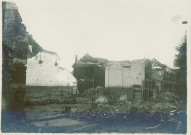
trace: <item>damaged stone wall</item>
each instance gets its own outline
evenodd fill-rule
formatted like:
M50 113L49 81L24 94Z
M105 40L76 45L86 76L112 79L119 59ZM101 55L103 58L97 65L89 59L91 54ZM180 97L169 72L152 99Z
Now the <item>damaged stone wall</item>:
M142 97L144 97L144 99L148 98L152 92L149 91L152 91L152 81L151 77L152 69L151 63L146 59L139 59L141 60L126 61L122 61L112 62L107 65L105 69L105 87L109 89L116 89L116 91L117 93L119 89L123 89L127 91L128 95L134 99L138 99ZM133 92L128 90L132 90L133 88Z
M23 111L24 107L24 96L26 88L26 69L27 59L30 55L28 54L33 55L32 52L29 52L29 44L31 44L35 49L36 53L40 51L40 49L42 49L39 45L35 44L35 42L32 38L28 33L24 24L22 24L22 19L18 11L18 9L15 3L7 2L2 2L2 20L3 24L2 31L2 81L2 111L12 111L16 112L19 111Z
M152 61L153 68L152 71L152 78L154 81L154 85L156 86L154 86L159 92L170 91L177 92L179 89L179 81L178 74L175 69L173 69L165 65L160 63L158 60L154 59Z
M133 88L133 85L139 85L141 86L143 81L146 79L152 79L150 78L151 74L151 68L150 69L146 68L147 66L150 67L152 66L150 64L149 66L145 60L136 60L134 61L129 61L117 63L110 64L106 66L105 77L105 81L106 87L111 87L128 88ZM150 72L147 72L148 69Z
M77 90L76 87L62 86L27 86L26 89L24 101L25 103L28 102L39 102L47 100L61 100L63 99L64 101L64 96L67 95L71 95L76 94Z
M22 20L15 4L13 3L6 2L2 2L2 8L3 14L2 12L3 28L2 27L3 35L3 40L2 47L3 53L2 51L3 56L2 67L2 110L8 111L22 111L23 105L24 96L26 79L26 61L28 53L28 44L26 28L22 23Z

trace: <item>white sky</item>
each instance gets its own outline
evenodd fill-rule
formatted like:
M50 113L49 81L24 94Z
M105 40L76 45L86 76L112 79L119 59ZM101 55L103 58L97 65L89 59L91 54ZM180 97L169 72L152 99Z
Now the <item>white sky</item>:
M187 0L111 0L14 0L18 7L24 24L27 26L27 30L40 45L45 49L57 52L63 62L63 66L67 68L71 71L71 67L74 62L75 54L78 54L79 58L88 53L93 56L98 57L106 58L110 60L128 60L144 58L155 58L163 63L173 67L173 62L176 52L175 48L180 42L186 30L186 25L180 23L186 19Z

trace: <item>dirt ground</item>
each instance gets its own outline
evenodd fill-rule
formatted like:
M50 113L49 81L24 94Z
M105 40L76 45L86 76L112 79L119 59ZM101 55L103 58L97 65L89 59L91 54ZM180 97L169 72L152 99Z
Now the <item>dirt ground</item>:
M73 111L82 112L91 110L91 100L87 98L80 97L76 97L76 100L77 102L73 104L53 104L34 106L28 106L25 108L25 112L64 112L65 110L65 106L71 106L72 110Z

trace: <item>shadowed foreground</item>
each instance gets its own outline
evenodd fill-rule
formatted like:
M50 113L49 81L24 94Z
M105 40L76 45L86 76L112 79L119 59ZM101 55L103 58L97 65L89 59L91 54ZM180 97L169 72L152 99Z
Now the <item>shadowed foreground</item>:
M25 113L13 112L2 112L2 132L15 132L38 133L109 133L113 132L120 133L186 133L186 113L182 112L174 112L173 114L167 113L140 113L136 112L126 113L97 113L88 112L74 113L58 113L54 112L50 113L44 112L29 112ZM20 117L26 117L21 121L15 121Z

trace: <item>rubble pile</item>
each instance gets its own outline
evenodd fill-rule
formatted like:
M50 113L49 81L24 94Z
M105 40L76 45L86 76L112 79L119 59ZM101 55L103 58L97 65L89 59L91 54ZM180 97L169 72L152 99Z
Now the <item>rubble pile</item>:
M178 123L176 116L177 111L177 107L179 102L171 102L155 101L149 100L151 101L145 101L137 100L133 101L127 100L127 99L124 95L120 96L114 100L111 101L116 102L111 104L110 105L109 100L110 100L108 95L107 98L108 102L105 102L105 98L104 94L98 97L94 100L101 98L104 102L100 102L93 107L93 109L88 111L84 112L73 111L69 113L70 118L75 118L87 121L106 122L106 121L113 122L126 122L133 121L133 122L137 121L160 122L166 122L171 121L177 123ZM89 89L84 93L88 98L89 93L89 97L95 93L95 89ZM176 97L174 94L170 93L166 94L166 93L162 95L164 96L165 94L168 96L172 96Z
M125 101L121 101L123 102L116 102L118 103L114 105L106 104L98 104L95 109L91 110L94 112L110 112L114 113L112 112L120 113L129 112L131 108L132 107L131 102Z
M158 102L150 100L151 101L141 101L141 100L130 102L132 101L126 100L115 100L115 104L108 104L110 103L104 104L99 104L91 111L96 112L131 112L168 112L173 111L178 109L179 102L176 102L176 99L179 97L174 94L169 92L165 92L160 95L160 97L164 100L159 100Z
M96 93L96 89L95 88L92 88L88 89L85 91L84 92L82 95L82 96L87 97L89 98L94 96Z
M96 95L98 97L106 94L104 94L104 89L103 88L98 86L97 88L92 88L88 89L85 91L84 92L83 94L82 92L82 96L85 97L92 98L96 98Z
M132 105L137 107L139 112L150 112L151 109L154 103L149 101L144 101L146 102L142 102L132 103L134 104Z
M158 100L155 100L151 99L147 101L137 100L133 100L135 101L128 100L127 96L123 94L118 96L114 96L113 94L106 94L102 93L101 95L96 93L100 93L94 89L88 89L88 90L84 92L84 96L89 97L94 96L95 101L99 99L103 99L104 102L100 102L95 105L91 111L83 114L79 113L70 116L90 120L102 121L103 120L108 121L106 120L113 121L131 121L131 117L133 121L137 121L141 120L148 121L162 122L171 120L177 122L176 121L176 117L172 115L172 111L175 115L175 112L178 112L178 106L181 106L179 101L178 103L177 101L178 97L176 94L169 92L164 92L160 94ZM97 97L94 95L98 95ZM107 98L107 102L105 102L106 100Z
M161 93L158 98L159 98L159 101L164 102L173 102L177 100L178 98L178 96L171 92L167 91L162 93Z
M95 104L106 104L108 101L106 97L102 95L100 96L95 100Z
M157 103L155 104L154 104L150 110L152 112L169 112L177 109L177 108L174 104L170 103Z

